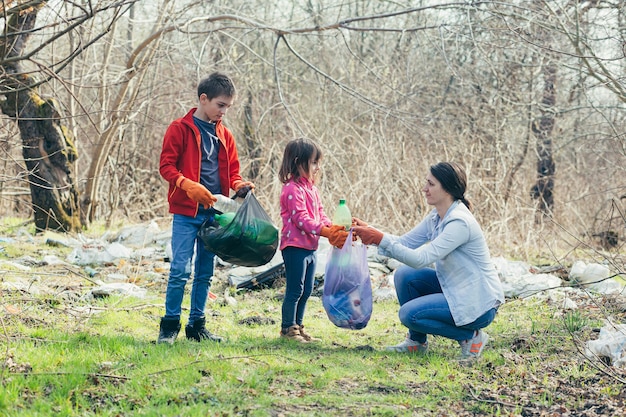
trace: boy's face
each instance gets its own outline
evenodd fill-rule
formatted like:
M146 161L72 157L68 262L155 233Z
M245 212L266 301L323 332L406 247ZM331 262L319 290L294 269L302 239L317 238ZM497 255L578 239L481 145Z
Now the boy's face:
M205 121L216 122L221 119L232 105L235 97L223 96L225 95L214 97L210 101L204 92L199 98L199 115L201 119Z

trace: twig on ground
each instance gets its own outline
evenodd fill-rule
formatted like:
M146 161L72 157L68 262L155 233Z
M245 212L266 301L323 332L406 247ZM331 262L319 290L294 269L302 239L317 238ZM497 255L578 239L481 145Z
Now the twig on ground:
M607 376L616 380L623 384L626 384L626 380L619 377L613 373L609 371L610 367L595 354L593 354L595 358L599 362L603 364L605 368L601 368L596 362L596 361L592 361L590 357L583 352L581 350L578 343L576 343L576 338L575 336L568 326L564 326L568 332L576 350L583 358L587 362L596 369Z
M216 358L205 359L199 360L195 360L181 367L171 368L166 369L152 373L147 374L146 376L152 376L173 371L189 366L199 363L206 362L222 361L226 360L245 359L251 359L256 361L255 357L272 356L282 356L284 355L272 354L261 354L257 355L250 355L240 356L224 357L220 356ZM301 364L306 363L292 358L291 360ZM258 361L259 362L264 363L269 366L266 362Z
M514 408L519 406L518 404L514 404L501 401L497 400L493 400L481 398L477 396L477 395L473 390L468 387L468 390L470 394L474 400L486 403L501 405L508 407Z
M15 375L31 376L54 375L86 375L92 377L96 377L112 379L128 381L132 378L124 376L107 374L93 373L84 373L62 372L39 372L35 373L31 372L16 372L10 374Z
M66 270L86 280L95 285L100 285L99 283L91 279L83 274L81 274L75 271L68 267L65 267Z

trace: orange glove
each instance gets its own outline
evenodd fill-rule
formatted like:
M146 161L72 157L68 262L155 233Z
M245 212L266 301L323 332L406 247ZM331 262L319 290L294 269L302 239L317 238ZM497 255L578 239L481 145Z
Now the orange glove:
M236 184L234 189L236 192L236 197L241 198L245 198L249 191L251 191L255 189L255 185L251 182L247 182L241 181L237 183Z
M321 236L328 238L330 244L338 248L342 248L348 235L348 233L343 226L337 225L332 225L329 227L323 226L320 233Z
M354 226L352 229L354 234L359 237L364 244L369 245L373 244L375 245L379 245L383 237L383 232L380 231L372 227L366 226Z
M254 189L255 187L255 185L251 182L250 181L236 180L233 184L232 186L233 190L238 191L244 187L249 187L249 189Z
M181 180L177 181L177 185L186 192L188 197L194 201L203 205L205 209L211 208L218 199L201 184L197 182L188 179L183 176Z
M368 224L360 219L355 217L353 217L352 220L352 226L368 226Z

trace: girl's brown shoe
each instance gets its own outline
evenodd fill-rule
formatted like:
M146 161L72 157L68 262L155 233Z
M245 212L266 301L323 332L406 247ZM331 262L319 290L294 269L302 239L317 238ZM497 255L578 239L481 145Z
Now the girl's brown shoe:
M322 340L320 338L314 337L309 334L305 332L304 327L302 324L299 328L300 334L307 342L318 342Z
M281 329L280 336L283 338L297 341L303 343L308 343L308 342L302 335L300 331L300 327L297 325L293 325L288 328L285 329Z

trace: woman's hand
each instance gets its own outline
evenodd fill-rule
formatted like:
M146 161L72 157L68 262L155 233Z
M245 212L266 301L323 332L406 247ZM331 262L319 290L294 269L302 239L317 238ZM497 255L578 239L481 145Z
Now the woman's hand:
M355 217L353 217L352 220L352 226L368 226L368 224L360 219Z
M380 231L372 227L366 226L352 226L353 234L359 237L364 244L369 245L373 244L375 245L379 245L383 237L383 232Z

